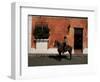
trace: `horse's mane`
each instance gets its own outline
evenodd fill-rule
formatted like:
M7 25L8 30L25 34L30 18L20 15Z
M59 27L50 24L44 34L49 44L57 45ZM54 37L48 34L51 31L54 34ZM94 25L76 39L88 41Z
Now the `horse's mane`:
M55 44L56 43L58 47L62 47L63 46L61 41L55 40Z
M58 47L63 47L63 42L61 41L55 40L55 44L56 43ZM67 46L67 47L71 47L68 43Z

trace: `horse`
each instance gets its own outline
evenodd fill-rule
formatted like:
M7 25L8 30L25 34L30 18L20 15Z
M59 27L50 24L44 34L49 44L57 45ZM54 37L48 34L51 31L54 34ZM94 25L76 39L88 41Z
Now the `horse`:
M55 40L54 45L54 47L57 47L57 50L59 54L60 57L62 53L63 54L68 51L68 52L70 56L70 61L72 58L72 47L70 45L66 45L66 47L67 48L63 49L64 44L59 41Z

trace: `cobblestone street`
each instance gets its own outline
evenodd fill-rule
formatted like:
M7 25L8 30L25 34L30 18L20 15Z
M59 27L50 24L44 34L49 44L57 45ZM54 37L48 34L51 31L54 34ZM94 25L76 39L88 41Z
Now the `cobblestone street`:
M70 61L68 56L57 56L59 55L53 56L30 56L29 54L28 61L28 66L43 66L56 65L68 65L81 64L87 64L88 62L88 60L87 55L80 54L83 56L72 56L72 58Z

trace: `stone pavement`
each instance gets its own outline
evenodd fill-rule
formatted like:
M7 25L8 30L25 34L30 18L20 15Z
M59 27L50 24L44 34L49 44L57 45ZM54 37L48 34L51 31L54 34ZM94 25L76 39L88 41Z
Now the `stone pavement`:
M70 61L68 56L63 56L65 55L61 56L57 55L53 56L35 56L29 55L28 58L28 66L43 66L56 65L68 65L81 64L87 64L88 63L88 59L87 55L80 54L82 55L80 56L72 56L72 58Z

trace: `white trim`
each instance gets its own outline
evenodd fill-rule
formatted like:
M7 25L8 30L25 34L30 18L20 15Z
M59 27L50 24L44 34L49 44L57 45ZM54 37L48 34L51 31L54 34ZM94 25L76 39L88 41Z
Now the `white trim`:
M28 16L28 28L29 26L28 31L28 51L31 52L31 38L32 26L32 16Z

